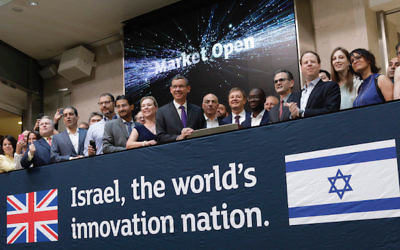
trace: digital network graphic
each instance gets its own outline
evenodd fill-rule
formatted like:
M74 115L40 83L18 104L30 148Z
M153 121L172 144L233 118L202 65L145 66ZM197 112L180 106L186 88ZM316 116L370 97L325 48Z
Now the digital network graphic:
M292 0L278 0L248 1L220 1L208 7L177 16L172 16L157 24L138 29L129 28L129 23L125 31L125 94L153 94L152 91L161 94L161 103L163 98L161 90L168 90L169 79L178 73L187 76L192 86L197 87L205 92L213 92L227 94L226 90L237 85L247 91L250 87L260 87L273 89L272 79L274 71L279 68L288 68L298 75L297 62L295 20Z

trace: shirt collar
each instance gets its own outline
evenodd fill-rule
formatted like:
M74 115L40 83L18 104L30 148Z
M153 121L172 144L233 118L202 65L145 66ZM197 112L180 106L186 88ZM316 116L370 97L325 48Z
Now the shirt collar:
M284 104L285 102L286 104L288 99L292 93L287 94L285 97L283 97Z
M186 102L182 105L178 104L174 99L173 102L173 103L176 109L177 109L178 111L180 106L184 106L186 111L187 111L187 101L184 101Z
M71 134L71 131L67 128L66 127L67 132L69 135L73 134L72 132ZM75 132L74 135L80 132L78 131L81 129L77 128L76 133Z
M255 118L259 118L263 116L265 112L264 108L256 117L253 116L253 112L251 115L251 117L257 119Z
M208 121L208 120L211 121L217 121L218 120L217 115L214 119L210 119L209 116L208 118L204 112L204 114L205 120Z
M318 76L317 78L313 80L304 86L303 90L309 88L313 88L320 80L320 79Z
M235 116L239 115L241 117L245 117L246 113L247 112L243 109L239 114L236 114L232 112L232 117L235 118Z

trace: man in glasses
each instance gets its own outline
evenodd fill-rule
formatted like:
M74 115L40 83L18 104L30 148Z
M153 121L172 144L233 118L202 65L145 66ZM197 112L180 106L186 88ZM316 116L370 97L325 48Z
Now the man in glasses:
M269 117L270 123L273 123L281 121L285 121L290 119L290 112L286 104L293 102L299 105L299 93L293 93L294 81L292 73L290 71L283 69L280 70L276 71L274 78L274 85L276 93L278 94L280 98L279 105L275 105L269 112Z
M104 93L100 95L98 103L101 112L104 118L98 122L89 127L85 141L84 146L84 155L89 156L98 155L103 153L103 138L105 123L111 120L118 118L115 113L114 109L115 109L115 100L113 95L109 93ZM90 141L95 141L96 149L90 145Z

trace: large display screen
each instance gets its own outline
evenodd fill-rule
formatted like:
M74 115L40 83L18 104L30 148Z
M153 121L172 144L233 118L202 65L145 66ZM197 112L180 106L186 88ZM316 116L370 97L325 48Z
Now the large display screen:
M205 94L214 92L219 98L221 103L227 104L227 97L229 90L233 87L240 87L247 93L251 88L258 87L263 88L268 95L275 95L273 80L274 72L282 68L287 69L293 73L296 83L296 89L300 88L297 80L299 79L294 6L293 0L230 0L226 1L207 1L200 3L192 3L195 1L184 1L156 11L141 17L127 21L124 27L125 47L124 66L125 92L137 101L143 96L152 95L156 97L160 106L172 100L169 90L170 79L177 74L182 74L188 78L191 86L191 92L188 98L190 102L200 105Z

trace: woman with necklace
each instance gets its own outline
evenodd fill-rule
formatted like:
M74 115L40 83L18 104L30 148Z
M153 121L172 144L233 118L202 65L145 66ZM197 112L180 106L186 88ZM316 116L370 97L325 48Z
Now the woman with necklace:
M393 85L390 80L386 76L378 74L380 69L376 66L375 59L374 55L367 50L358 48L354 50L350 53L350 60L352 67L356 74L362 78L363 82L360 86L358 91L358 95L354 101L353 106L356 107L363 106L371 104L384 103L382 102L393 100Z
M332 81L336 82L339 84L341 95L341 102L340 109L347 109L353 107L353 103L356 97L358 89L362 81L354 72L350 65L350 57L349 52L345 49L341 47L336 47L333 51L331 55L331 69Z
M141 147L153 145L157 144L156 139L156 114L158 106L157 102L155 98L151 96L147 96L142 98L140 102L141 110L145 120L144 124L137 125L132 131L128 140L126 144L126 148L128 149Z

